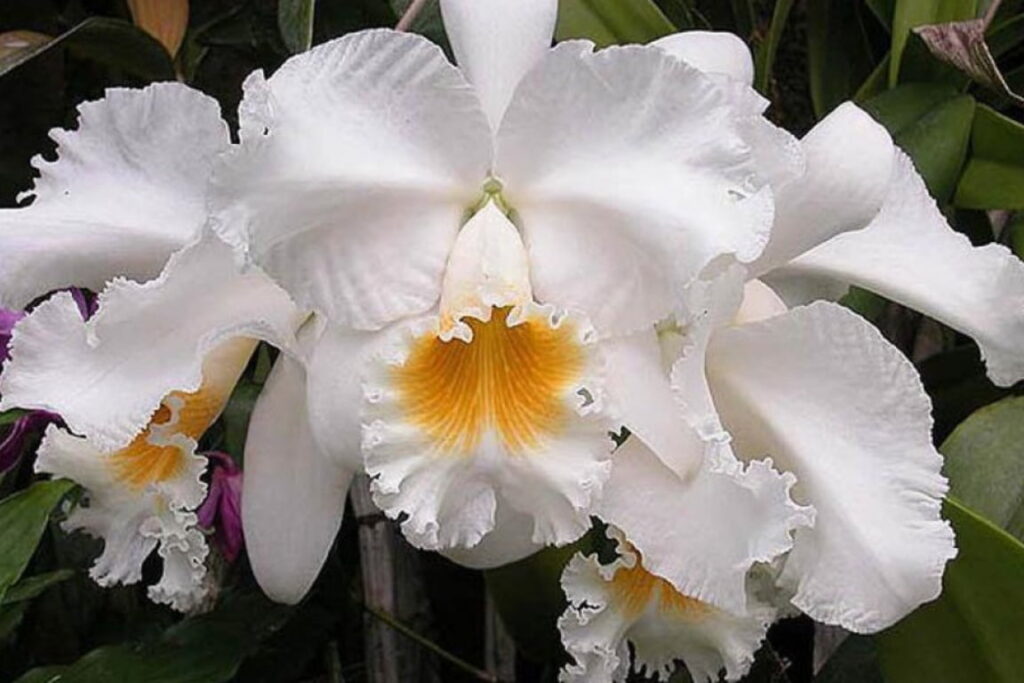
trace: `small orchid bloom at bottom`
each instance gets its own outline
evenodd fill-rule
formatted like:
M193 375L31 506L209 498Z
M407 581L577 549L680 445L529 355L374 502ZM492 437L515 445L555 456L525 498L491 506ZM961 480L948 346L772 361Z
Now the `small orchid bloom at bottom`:
M213 531L218 548L228 563L234 563L244 544L241 519L241 500L243 481L242 471L228 454L217 452L208 452L203 454L208 460L209 483L207 496L197 511L198 523L200 527Z
M82 320L72 295L58 294L37 307L14 330L11 359L0 380L3 405L51 410L62 415L69 430L50 426L39 450L36 470L77 481L85 490L84 504L71 512L66 528L83 530L104 540L104 550L90 573L102 585L139 581L143 561L156 548L164 561L163 579L149 590L151 598L183 611L198 607L206 590L204 560L209 551L195 512L206 496L206 485L201 479L207 460L195 452L200 438L220 414L260 338L292 350L293 333L302 318L284 293L259 272L237 273L231 249L217 238L207 234L174 255L158 279L142 284L117 279L100 294L98 312L88 322Z
M619 683L627 680L632 672L667 680L682 662L697 683L718 680L723 669L727 680L737 680L748 671L775 615L772 607L755 602L743 616L724 611L680 592L670 583L649 570L642 557L619 530L610 526L606 532L617 544L617 558L609 564L601 564L596 555L586 556L577 552L563 572L562 583L569 605L558 624L564 646L574 661L562 670L560 680L566 683Z

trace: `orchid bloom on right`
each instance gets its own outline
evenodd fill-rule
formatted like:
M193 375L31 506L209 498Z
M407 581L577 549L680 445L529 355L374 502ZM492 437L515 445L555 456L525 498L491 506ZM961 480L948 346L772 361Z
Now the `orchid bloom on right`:
M819 621L863 633L879 632L940 593L944 566L956 553L952 530L939 514L947 486L931 436L931 405L913 365L870 324L843 307L817 298L838 298L853 283L920 311L977 339L993 382L1006 386L1024 378L1024 264L1000 244L976 248L949 227L911 162L880 129L862 125L863 112L845 103L801 140L804 171L773 186L776 213L769 245L754 264L708 270L672 316L647 336L647 362L632 368L633 381L659 387L677 401L678 417L697 434L705 468L689 482L674 476L644 442L632 437L617 451L598 515L612 525L621 558L607 567L577 555L562 578L571 605L560 623L566 647L576 661L563 672L564 681L622 681L631 670L667 675L679 660L697 680L737 679L748 670L768 625L797 608ZM791 551L750 571L730 571L746 550L721 532L756 510L717 497L702 475L765 459L793 479L793 502L807 506L809 520L796 528ZM691 64L737 83L749 83L751 58L743 43L726 34L692 33L673 37ZM871 169L835 168L837 127L848 132L841 144L875 160Z

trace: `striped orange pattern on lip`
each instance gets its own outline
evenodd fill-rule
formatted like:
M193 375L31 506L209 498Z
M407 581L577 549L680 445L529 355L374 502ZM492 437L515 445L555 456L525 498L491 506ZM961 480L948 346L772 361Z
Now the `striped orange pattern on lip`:
M691 620L702 618L711 612L711 607L700 601L684 595L676 590L668 581L649 572L642 567L638 558L637 563L632 567L623 567L616 572L611 583L611 590L616 602L627 616L631 618L639 617L653 601L657 601L657 610L667 616L674 616Z
M446 342L432 334L417 340L405 364L393 370L393 380L400 396L399 402L407 419L428 434L437 452L448 455L471 455L488 433L495 433L508 452L519 454L539 446L545 435L557 434L568 417L563 395L579 378L585 366L584 354L577 340L575 327L565 322L556 328L544 317L537 315L511 327L506 323L511 307L493 309L491 319L485 323L472 317L464 319L474 333L470 344L457 339Z
M169 480L180 475L185 466L187 454L178 445L165 441L173 434L180 434L197 441L218 416L223 404L223 397L216 392L201 388L194 393L173 392L153 415L148 426L127 446L111 455L111 459L118 480L134 489L141 489L151 484ZM168 432L157 437L154 432L162 429ZM168 403L180 405L176 412Z

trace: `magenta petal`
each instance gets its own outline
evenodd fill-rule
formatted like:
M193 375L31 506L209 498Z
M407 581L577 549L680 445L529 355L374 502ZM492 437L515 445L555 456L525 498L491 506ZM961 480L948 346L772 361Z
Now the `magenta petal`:
M215 542L226 560L230 563L236 559L243 545L240 504L242 485L242 473L231 457L223 453L212 452L204 454L208 457L211 474L207 498L196 512L200 526L214 530Z

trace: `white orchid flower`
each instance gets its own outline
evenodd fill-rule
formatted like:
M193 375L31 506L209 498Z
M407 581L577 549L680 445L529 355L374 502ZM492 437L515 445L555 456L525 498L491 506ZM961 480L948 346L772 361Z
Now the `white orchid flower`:
M570 683L608 683L627 680L631 671L668 681L680 662L684 663L693 679L699 683L718 681L723 669L728 680L737 680L749 670L755 654L775 616L775 611L770 605L755 603L746 615L737 616L682 594L666 580L646 571L636 550L618 529L608 526L607 535L617 544L616 559L603 566L595 555L587 556L577 553L565 568L561 582L569 605L558 624L566 650L575 661L562 670L560 680Z
M944 566L955 554L952 531L939 512L947 487L931 437L930 402L912 365L869 324L845 309L823 301L791 309L787 306L841 295L852 282L917 309L977 339L994 382L1005 385L1024 379L1024 264L1001 245L976 248L949 227L908 158L897 149L885 163L886 136L876 127L859 125L864 115L847 103L821 122L801 143L806 168L796 177L774 184L776 212L771 241L756 263L711 278L706 291L658 329L658 341L631 374L667 377L685 421L701 435L705 464L746 462L752 468L766 457L795 481L792 497L815 514L797 526L792 551L775 561L777 598L821 621L859 632L879 632L940 593ZM598 515L624 530L646 569L682 594L738 617L754 615L759 605L744 589L752 565L721 552L737 529L750 526L742 507L708 495L701 478L680 482L644 444L632 438L616 454ZM628 639L640 653L658 647L658 635L639 631L610 634L582 623L571 635L578 669L592 672L596 680L620 680L627 668L601 678L613 653ZM749 84L749 53L741 42L713 34L683 34L672 39L707 49L717 40L719 55L702 54L705 66L726 79ZM875 150L873 172L836 163L836 148L859 154ZM674 656L704 671L682 645ZM728 677L735 678L746 669L729 669L730 656L721 651Z
M246 81L241 113L241 145L216 166L212 204L216 230L285 288L299 305L318 312L318 338L308 367L309 404L316 440L347 472L364 466L372 477L375 500L414 543L475 567L502 565L547 545L571 542L586 530L607 477L613 445L606 432L625 424L683 478L702 468L696 437L679 417L665 378L649 392L646 374L634 379L630 367L643 364L658 321L668 317L685 289L710 264L754 261L762 252L774 211L770 184L800 175L802 160L798 142L763 119L765 103L749 86L698 70L675 56L676 42L602 50L582 41L550 47L556 12L555 0L444 0L442 10L460 69L423 38L382 30L351 34L288 60L270 79L257 72ZM309 486L326 478L313 450L273 452L247 459L243 518L253 569L265 591L280 600L297 601L315 577L343 514L339 486ZM791 547L790 533L807 515L787 499L791 479L765 468L718 468L706 477L748 502L755 520L745 534L765 533L748 562L770 559ZM847 165L873 160L855 150Z
M205 458L196 454L197 441L220 414L260 338L294 351L294 330L302 319L286 294L258 271L239 274L231 248L213 234L204 234L205 186L213 158L228 148L228 136L215 101L177 84L160 84L138 91L112 90L104 100L82 105L79 130L53 134L60 144L56 162L36 164L41 173L31 206L0 212L0 241L13 267L0 274L0 292L5 302L22 305L58 286L84 285L101 290L98 312L85 323L71 294L59 293L34 308L13 330L12 357L0 379L0 406L44 409L61 414L70 431L51 426L40 447L36 470L76 481L86 490L83 503L71 512L65 527L83 530L103 540L105 548L90 573L102 585L140 581L143 562L155 548L164 560L163 578L149 589L151 598L180 610L192 610L203 600L207 587L204 560L209 549L194 512L206 496Z

